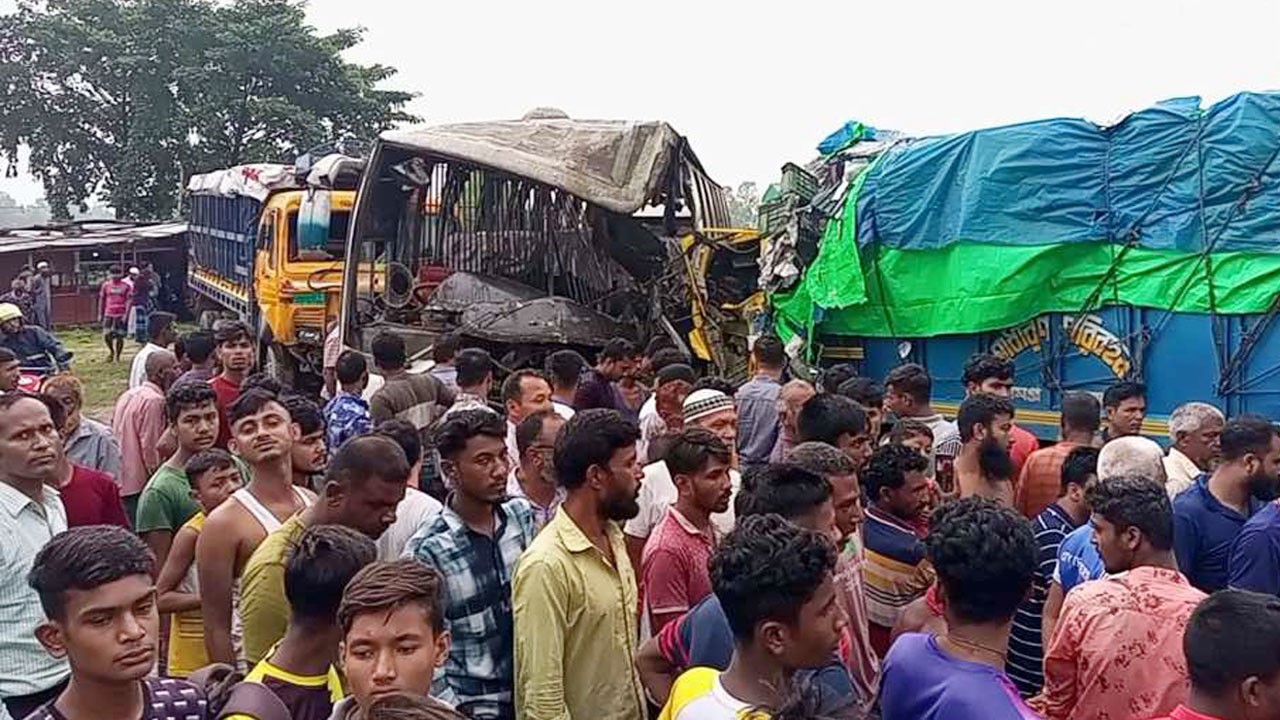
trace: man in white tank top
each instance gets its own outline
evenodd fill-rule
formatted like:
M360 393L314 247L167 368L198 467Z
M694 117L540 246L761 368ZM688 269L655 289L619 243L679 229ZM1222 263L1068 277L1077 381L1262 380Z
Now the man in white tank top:
M205 625L205 641L210 661L237 664L238 659L233 639L234 629L233 611L235 587L249 557L270 532L314 501L314 494L292 484L291 450L301 432L277 397L264 390L252 389L241 396L227 413L232 435L228 448L243 459L250 469L250 482L210 515L197 544L196 563L201 595L201 607Z

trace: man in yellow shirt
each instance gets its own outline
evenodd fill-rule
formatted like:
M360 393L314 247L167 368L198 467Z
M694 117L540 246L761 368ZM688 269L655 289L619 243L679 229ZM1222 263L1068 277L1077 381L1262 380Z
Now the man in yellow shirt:
M632 661L636 650L638 603L636 581L619 523L638 514L637 496L643 474L635 452L639 429L614 410L582 410L564 426L557 439L554 460L558 478L568 495L555 515L522 557L515 572L513 590L516 676L515 683L516 716L525 720L645 720L645 704Z
M370 538L351 529L332 525L317 525L303 532L286 563L284 584L290 607L289 628L283 640L247 674L245 682L260 683L273 692L286 708L292 720L326 720L345 693L334 666L338 659L342 635L337 618L345 587L362 568L376 560L377 548ZM258 720L234 710L235 695L228 700L228 720Z
M288 626L289 610L285 591L286 557L306 529L316 525L338 525L353 529L375 540L395 521L396 506L404 496L410 468L403 449L388 437L369 435L355 438L343 445L329 465L321 497L311 506L288 521L264 540L247 562L242 578L239 607L242 624L245 655L250 664L261 661L273 645L283 637Z

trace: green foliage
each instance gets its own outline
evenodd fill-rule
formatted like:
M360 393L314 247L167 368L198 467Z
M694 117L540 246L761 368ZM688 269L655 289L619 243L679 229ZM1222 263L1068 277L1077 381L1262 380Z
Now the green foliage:
M734 226L740 228L755 228L757 224L757 214L761 199L756 183L752 182L742 182L736 190L727 192L730 215Z
M361 66L343 61L341 53L359 43L363 32L354 28L323 36L306 23L304 5L296 0L240 0L228 3L205 0L19 0L17 11L0 20L0 156L14 163L19 144L31 146L30 170L43 182L50 206L59 214L99 192L122 218L166 218L176 214L184 180L192 174L246 162L289 162L306 149L347 136L370 138L398 122L416 120L403 111L413 94L378 89L396 70L381 65Z

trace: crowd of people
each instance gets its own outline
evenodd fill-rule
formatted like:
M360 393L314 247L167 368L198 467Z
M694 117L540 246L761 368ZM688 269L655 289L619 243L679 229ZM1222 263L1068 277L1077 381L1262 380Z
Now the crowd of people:
M749 382L699 375L690 359L668 342L609 341L591 364L573 349L552 352L540 368L501 369L487 351L444 336L435 343L428 372L412 372L402 336L379 333L366 355L337 347L326 353L323 405L256 371L254 335L236 320L178 337L172 315L152 313L110 425L84 416L83 388L72 372L54 375L38 394L2 387L0 417L0 717L64 720L204 719L379 720L383 718L694 720L881 718L887 720L1120 719L1259 720L1280 718L1280 435L1267 419L1190 402L1171 414L1168 452L1143 435L1147 393L1141 384L1119 381L1103 394L1065 393L1057 442L1044 445L1017 421L1010 361L977 354L962 368L967 397L951 421L934 409L929 371L906 363L880 381L836 365L810 381L792 375L782 342L767 335L754 341ZM103 321L114 360L118 302Z

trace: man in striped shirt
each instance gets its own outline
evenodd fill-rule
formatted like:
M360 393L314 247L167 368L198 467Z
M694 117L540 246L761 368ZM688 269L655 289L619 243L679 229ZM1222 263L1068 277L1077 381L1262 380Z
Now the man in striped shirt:
M1097 448L1078 446L1071 450L1062 465L1059 497L1032 521L1038 552L1037 567L1030 596L1020 605L1014 617L1006 670L1023 697L1029 697L1039 692L1043 684L1043 660L1042 619L1044 606L1061 543L1068 533L1089 520L1089 507L1085 499L1085 491L1097 481Z
M888 445L876 450L862 473L862 481L872 505L866 512L864 531L866 563L864 568L871 641L881 658L888 650L891 631L906 606L925 593L934 580L934 573L925 559L924 544L911 527L911 522L923 512L929 500L929 485L925 473L928 461L913 449L898 445Z

